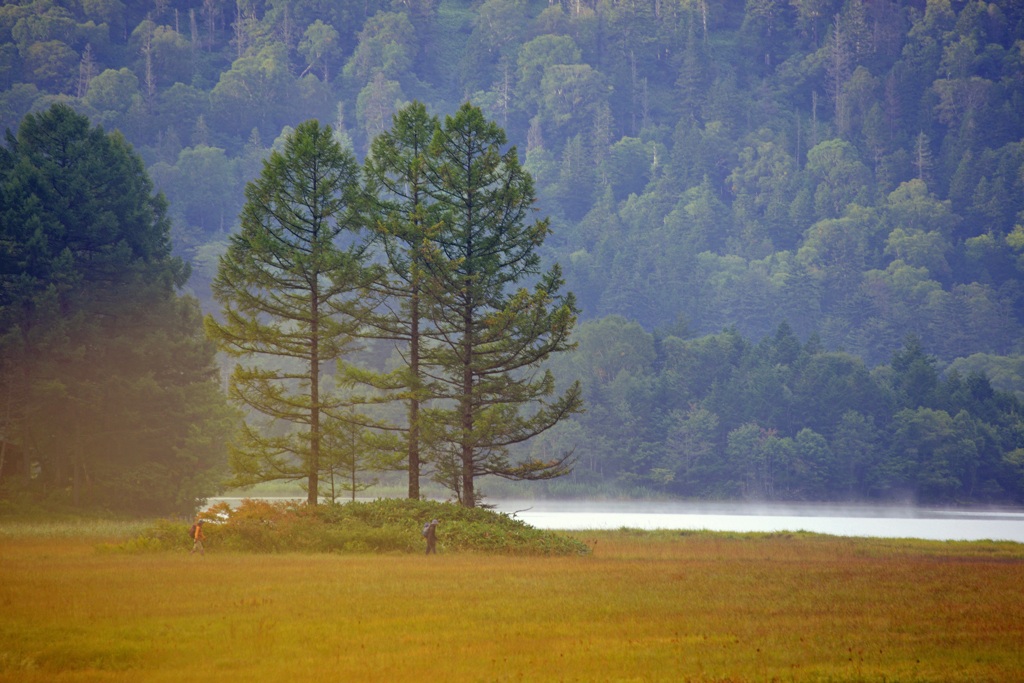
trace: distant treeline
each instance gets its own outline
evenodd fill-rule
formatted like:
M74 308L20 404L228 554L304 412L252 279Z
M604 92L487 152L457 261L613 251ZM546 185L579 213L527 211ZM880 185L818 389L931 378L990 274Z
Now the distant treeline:
M138 153L157 189L166 194L173 250L194 267L188 286L206 311L213 310L209 286L245 199L244 188L291 128L312 117L324 121L361 159L404 103L416 99L442 117L469 99L506 130L536 184L540 214L551 217L552 234L539 251L547 263L560 262L581 309L580 348L560 376L584 379L589 412L527 447L539 451L555 437L578 447L577 480L632 482L681 494L782 498L917 497L923 500L1017 500L1021 498L1024 434L1019 422L1024 296L1024 4L1011 0L753 0L537 1L163 0L149 4L98 0L17 0L0 6L0 126L15 129L24 116L63 101L109 131L119 129ZM605 365L607 346L587 344L596 331L629 329L644 360L622 369ZM910 356L931 389L905 395L899 365ZM803 340L786 360L769 360L766 349L779 339Z
M196 266L191 287L209 309L208 282L243 202L243 189L283 130L311 117L333 125L361 157L404 102L417 99L442 116L469 98L505 129L537 183L540 210L553 218L554 237L544 245L545 258L561 262L586 320L619 314L651 330L684 320L696 334L716 333L729 326L754 340L770 334L785 319L803 339L816 332L827 350L845 349L874 365L887 362L909 332L943 362L979 353L1004 357L1020 354L1024 328L1024 219L1024 5L1010 0L817 0L684 0L476 1L168 0L140 3L21 0L0 7L0 124L14 128L25 113L62 99L108 129L119 128L142 154L156 184L170 199L176 249Z
M934 358L924 353L918 339L910 336L888 364L869 369L862 360L848 353L826 351L815 336L802 344L786 323L756 344L734 331L694 338L648 334L636 323L615 316L581 325L578 350L561 356L555 367L560 379L581 379L587 411L530 443L537 456L577 443L578 463L571 477L547 484L550 493L593 491L607 485L701 498L807 501L912 501L920 503L1024 503L1024 405L1014 393L996 390L984 374L953 368L941 376Z

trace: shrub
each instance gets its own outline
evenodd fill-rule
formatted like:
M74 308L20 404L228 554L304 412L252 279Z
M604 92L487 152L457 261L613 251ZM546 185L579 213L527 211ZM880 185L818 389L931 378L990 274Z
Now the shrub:
M423 524L439 518L438 545L441 552L478 552L517 555L562 555L585 554L590 550L582 542L557 533L537 529L503 514L480 508L466 508L454 504L403 499L381 499L373 502L335 503L313 506L294 501L280 502L246 499L236 509L220 503L200 514L208 523L203 525L208 547L245 552L276 552L405 553L422 552L425 543L420 534ZM151 542L134 539L123 546L124 550L190 548L186 524L161 521L142 535Z

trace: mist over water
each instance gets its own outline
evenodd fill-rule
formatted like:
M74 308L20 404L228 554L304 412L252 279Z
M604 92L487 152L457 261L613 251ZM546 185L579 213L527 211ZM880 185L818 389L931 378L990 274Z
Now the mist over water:
M573 530L634 528L648 530L658 529L751 532L806 531L830 535L941 540L1004 540L1024 543L1024 511L975 509L967 510L925 508L907 505L879 506L854 505L742 503L602 502L568 502L511 500L495 502L495 509L539 528Z
M648 530L698 530L744 532L785 532L804 531L831 535L888 538L909 538L948 541L994 540L1024 543L1024 509L948 509L901 505L688 502L506 500L488 499L487 503L497 511L511 516L537 528L556 530L611 530L625 528ZM208 499L208 506L223 501L235 507L242 499L235 496ZM301 497L264 497L274 501L302 501Z

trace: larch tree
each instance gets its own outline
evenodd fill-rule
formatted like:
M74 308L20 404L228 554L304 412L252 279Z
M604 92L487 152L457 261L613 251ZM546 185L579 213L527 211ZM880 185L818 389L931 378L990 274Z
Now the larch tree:
M438 123L436 117L430 116L422 103L414 102L395 114L391 129L374 138L365 166L369 196L372 202L373 230L386 257L391 277L380 280L378 290L391 305L381 307L370 320L374 336L396 343L404 360L404 372L391 379L390 386L379 381L376 386L397 391L406 406L407 421L404 426L395 428L403 434L408 472L408 498L420 498L421 455L421 406L430 394L425 384L421 359L424 342L425 307L423 302L426 257L431 247L432 224L429 215L432 202L427 185L427 152Z
M352 349L362 306L359 295L367 275L362 248L355 237L360 225L359 208L361 202L360 171L354 156L334 139L331 128L314 121L302 122L286 140L282 152L272 152L259 178L247 184L240 231L232 236L212 286L215 299L222 305L222 317L206 319L207 332L227 354L247 361L236 365L230 380L230 397L249 410L249 417L230 451L236 484L245 485L274 480L302 481L307 489L309 505L317 504L320 474L330 471L333 461L323 450L331 440L322 423L326 416L344 411L343 399L333 392L322 391L321 380L327 369Z
M428 185L438 226L427 255L426 304L438 338L425 349L424 365L440 400L433 402L426 421L441 451L440 476L464 506L473 507L479 500L474 481L488 474L514 480L550 479L569 472L573 453L561 453L553 459L513 461L510 448L540 434L583 407L578 382L557 395L553 375L541 366L550 355L573 348L570 337L578 313L572 293L560 294L563 281L558 265L542 272L537 251L550 231L547 219L531 220L535 196L531 177L520 166L515 148L502 151L507 142L503 129L485 119L480 109L466 103L437 129L428 152Z
M358 401L354 401L355 405L345 408L342 412L333 414L325 427L329 454L325 468L329 477L328 485L330 493L322 496L336 502L343 492L349 495L354 503L358 493L376 485L380 482L372 473L398 469L401 455L393 447L392 440L368 423L365 413L359 412Z

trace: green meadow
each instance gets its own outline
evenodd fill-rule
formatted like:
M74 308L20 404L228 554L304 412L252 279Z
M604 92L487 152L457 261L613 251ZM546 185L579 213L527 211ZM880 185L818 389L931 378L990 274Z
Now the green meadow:
M186 546L154 551L125 551L125 542L139 534L140 525L111 523L45 524L0 522L0 681L34 682L246 681L1013 681L1024 673L1024 545L992 542L952 543L839 538L804 534L768 535L619 531L572 534L590 547L590 553L561 556L528 556L450 550L441 534L439 555L427 557L413 552L370 553L244 552L220 547L212 533L205 556L190 555Z

